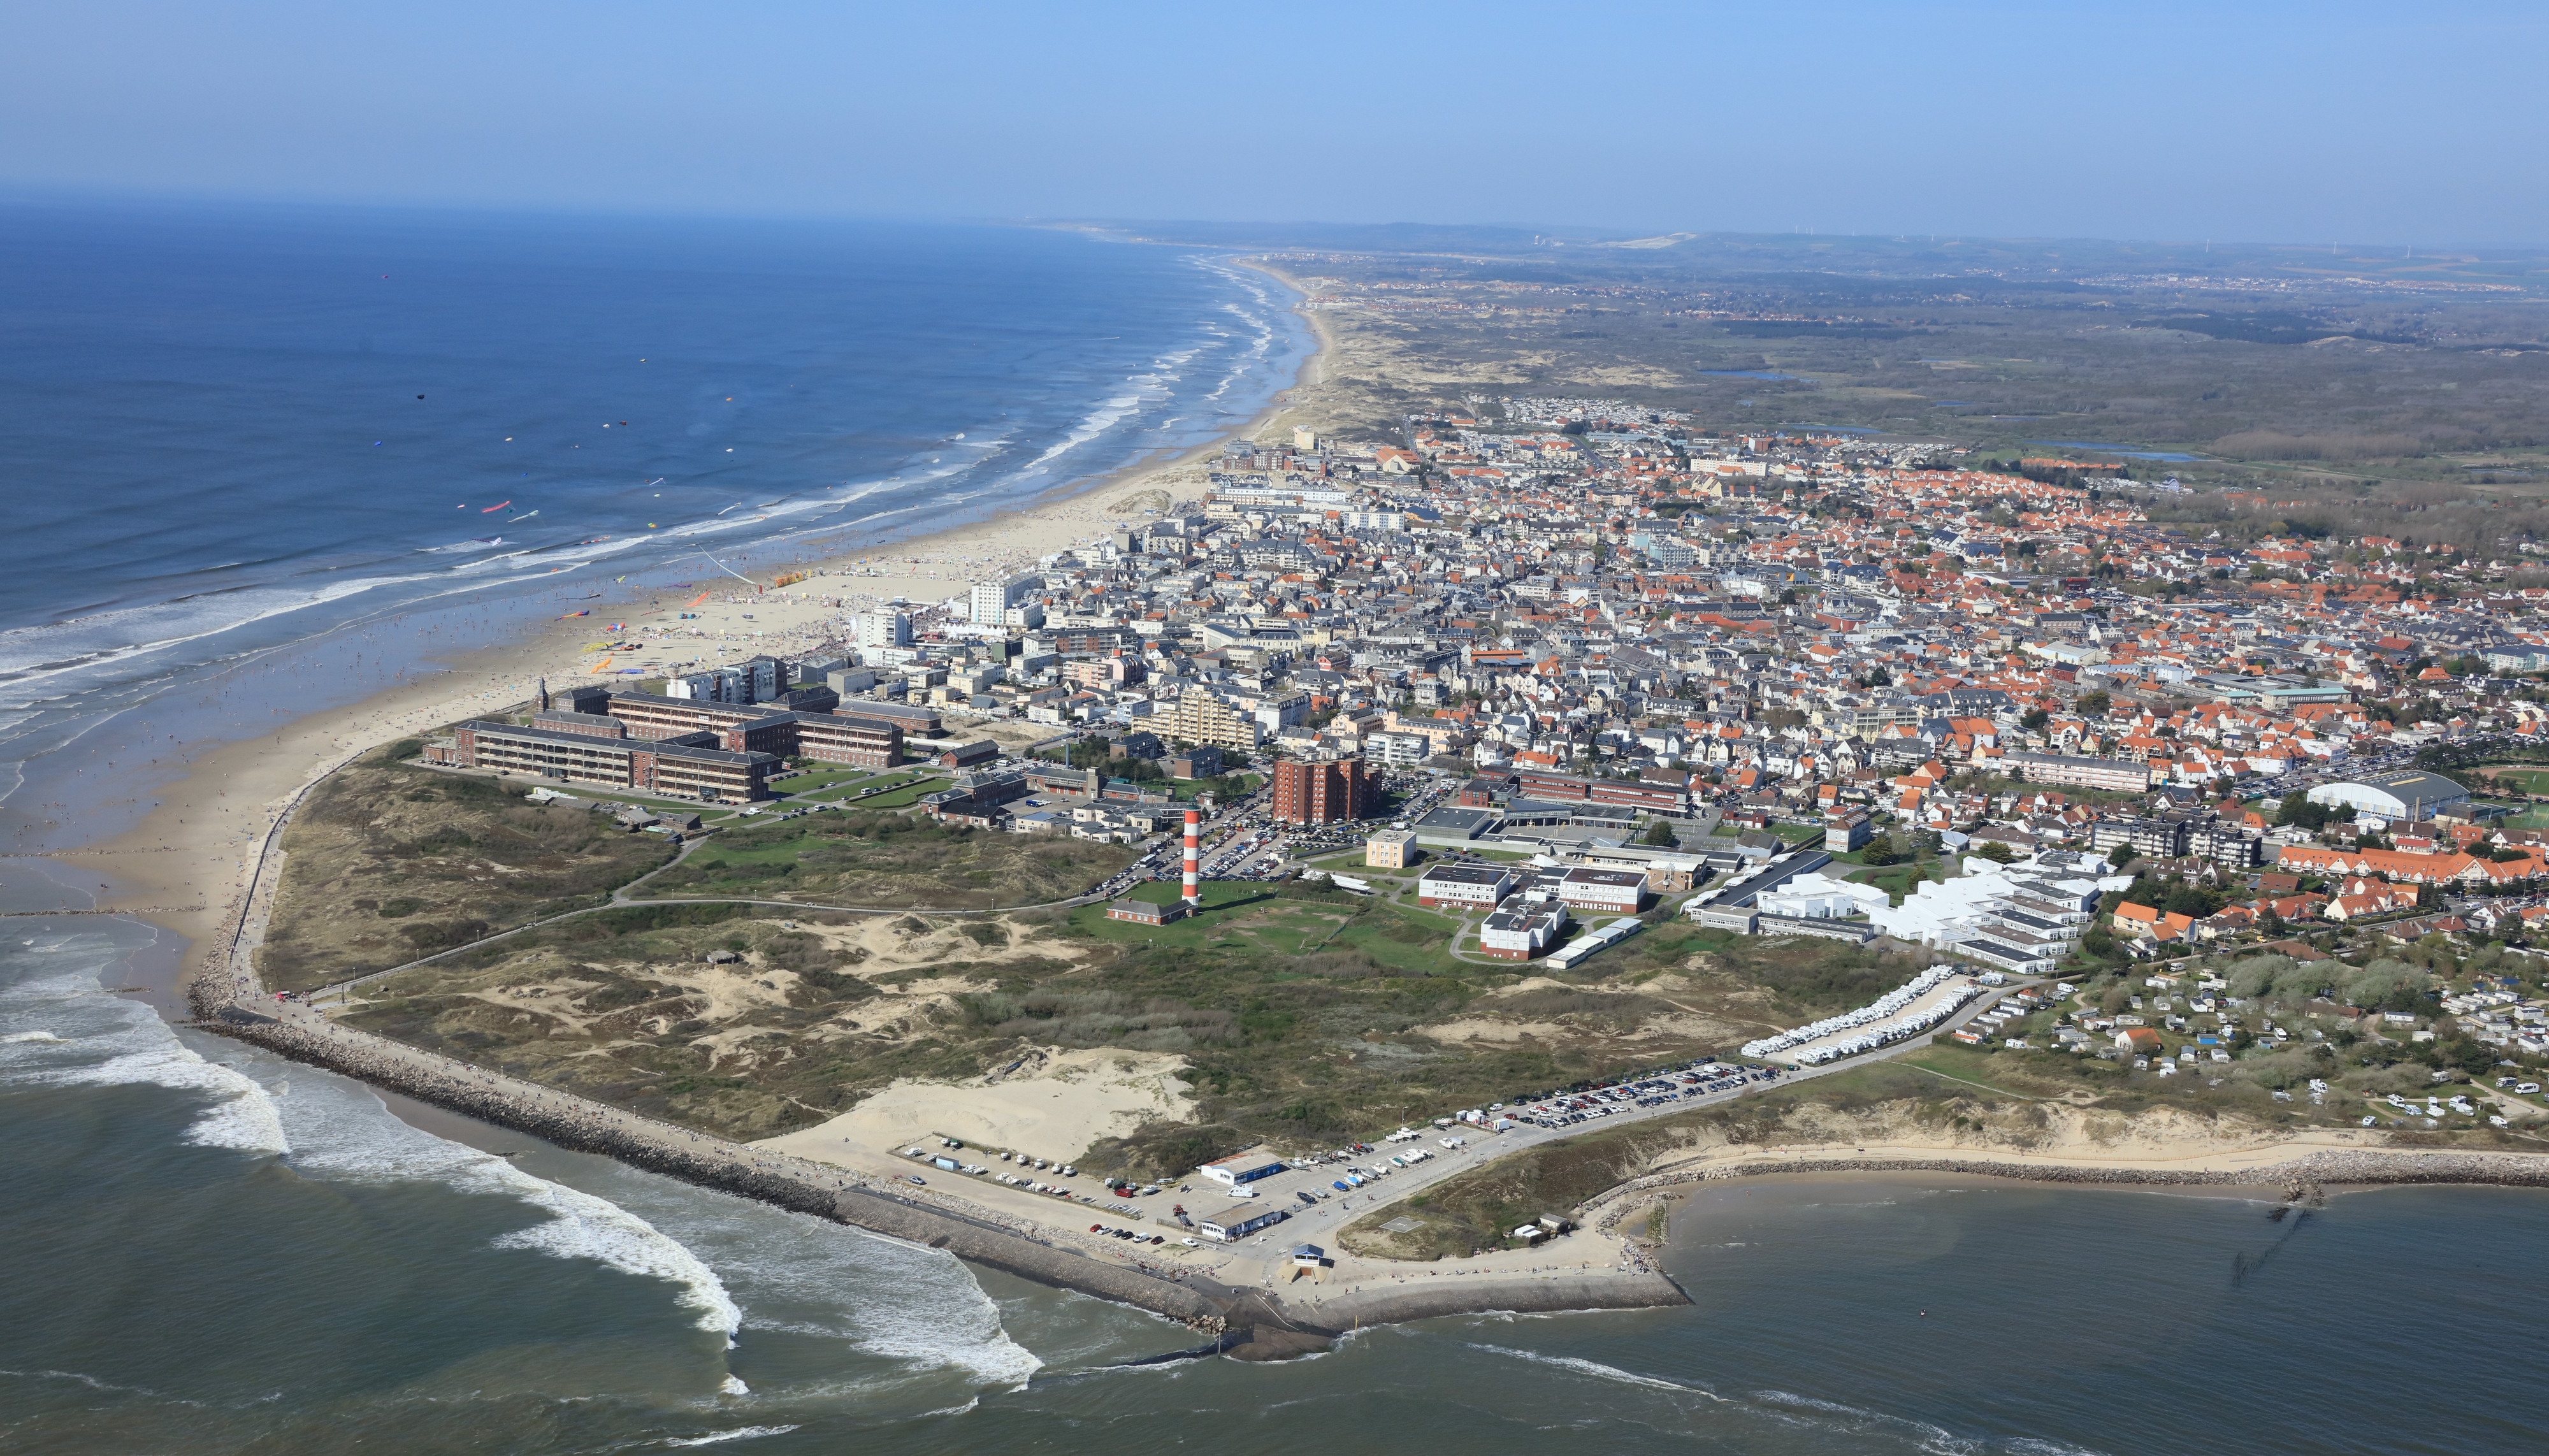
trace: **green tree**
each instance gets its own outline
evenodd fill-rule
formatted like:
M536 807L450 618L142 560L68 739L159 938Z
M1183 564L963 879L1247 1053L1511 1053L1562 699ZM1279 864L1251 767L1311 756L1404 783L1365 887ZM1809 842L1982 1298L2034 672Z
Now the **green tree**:
M1671 822L1661 818L1655 818L1644 837L1644 843L1650 846L1670 848L1678 842Z
M2110 864L2119 869L2124 868L2139 856L2139 851L2129 844L2118 844L2109 851L2107 859Z
M2076 702L2077 710L2085 716L2095 717L2105 715L2113 704L2110 694L2102 688L2082 695Z

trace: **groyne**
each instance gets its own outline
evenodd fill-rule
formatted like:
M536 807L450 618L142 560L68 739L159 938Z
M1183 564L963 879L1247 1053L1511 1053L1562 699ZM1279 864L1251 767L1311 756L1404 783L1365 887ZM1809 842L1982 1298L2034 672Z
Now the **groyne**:
M1271 1361L1322 1350L1356 1327L1458 1315L1621 1310L1689 1303L1673 1281L1644 1264L1623 1273L1533 1277L1415 1266L1389 1287L1317 1300L1313 1311L1272 1289L1229 1287L1198 1272L1178 1273L1117 1263L1082 1249L899 1192L895 1186L678 1128L326 1022L302 1008L278 1007L279 1015L239 1002L209 1006L197 1026L449 1111L680 1180L932 1248L1044 1285L1083 1293L1175 1320L1209 1338L1181 1354Z
M1048 1286L1086 1293L1184 1323L1241 1355L1254 1346L1253 1331L1229 1318L1263 1303L1200 1278L1169 1279L916 1202L884 1186L853 1185L845 1175L825 1181L778 1169L750 1149L704 1135L659 1133L637 1120L561 1092L526 1097L475 1068L450 1069L426 1054L335 1027L323 1032L255 1011L229 1005L196 1023L204 1029L570 1149L601 1154L648 1171L933 1248Z

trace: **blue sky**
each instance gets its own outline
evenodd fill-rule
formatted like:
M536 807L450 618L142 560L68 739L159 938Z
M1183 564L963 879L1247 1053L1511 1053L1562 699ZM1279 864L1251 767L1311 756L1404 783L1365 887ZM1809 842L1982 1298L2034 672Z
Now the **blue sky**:
M87 0L16 10L0 52L0 188L404 203L757 214L1517 223L1660 230L1956 232L2409 243L2549 242L2549 160L2537 99L2549 5L2181 4L1295 4L1286 6L909 4L163 3Z

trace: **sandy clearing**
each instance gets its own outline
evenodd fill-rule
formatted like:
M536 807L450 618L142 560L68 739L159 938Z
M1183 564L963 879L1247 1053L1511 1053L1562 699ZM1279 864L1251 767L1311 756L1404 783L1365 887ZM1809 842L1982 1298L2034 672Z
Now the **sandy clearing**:
M1515 1044L1527 1039L1544 1042L1574 1040L1583 1035L1555 1022L1512 1023L1472 1018L1413 1029L1413 1033L1446 1045L1487 1043L1496 1044Z
M1181 1056L1106 1049L1055 1050L1011 1076L990 1075L952 1084L897 1080L841 1117L756 1144L814 1159L850 1165L852 1151L893 1151L935 1136L954 1137L975 1149L1015 1151L1058 1161L1077 1161L1097 1138L1124 1135L1153 1120L1186 1121L1193 1114Z

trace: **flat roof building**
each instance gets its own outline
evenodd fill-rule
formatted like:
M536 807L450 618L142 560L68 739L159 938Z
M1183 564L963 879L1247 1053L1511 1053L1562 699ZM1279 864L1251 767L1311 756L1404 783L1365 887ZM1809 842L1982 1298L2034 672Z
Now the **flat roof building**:
M582 727L567 731L541 727L525 728L484 720L462 724L455 734L451 758L455 766L634 789L715 802L743 802L770 798L766 779L782 761L769 753L728 751L714 746L712 736L704 732L678 739L608 738Z
M1558 886L1558 899L1573 910L1625 915L1635 915L1642 909L1647 892L1647 876L1638 870L1580 865L1566 870Z
M1366 867L1406 868L1422 854L1416 845L1413 830L1378 830L1367 838Z
M1234 1188L1283 1172L1285 1165L1280 1158L1261 1146L1250 1148L1200 1166L1197 1170L1199 1175L1211 1181Z
M1482 923L1479 933L1479 953L1492 957L1524 961L1544 954L1563 933L1570 919L1565 905L1551 901L1532 906L1517 900L1515 908L1495 911Z
M1444 862L1428 867L1418 880L1419 905L1430 907L1447 905L1483 910L1499 904L1520 880L1515 870L1507 865L1474 862Z

